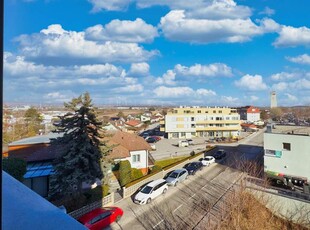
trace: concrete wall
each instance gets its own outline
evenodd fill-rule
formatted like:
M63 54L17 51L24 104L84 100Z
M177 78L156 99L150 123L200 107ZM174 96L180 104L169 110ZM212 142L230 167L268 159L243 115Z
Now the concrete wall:
M264 159L265 171L271 171L279 173L283 173L287 175L305 177L310 181L310 136L306 136L286 134L266 133L264 135L264 148L265 152ZM266 154L266 150L273 150L278 151L278 156ZM290 151L283 149L283 143L290 143L291 147Z

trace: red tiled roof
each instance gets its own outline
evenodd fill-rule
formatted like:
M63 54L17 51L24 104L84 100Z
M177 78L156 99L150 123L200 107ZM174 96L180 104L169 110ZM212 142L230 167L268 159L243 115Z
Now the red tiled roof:
M126 126L127 125L134 127L135 127L141 124L141 122L137 120L128 120L130 121L126 122Z
M247 109L247 113L260 113L260 110L259 109L252 106L251 106Z
M117 132L109 132L107 133L112 135L109 138L108 136L104 139L107 141L107 145L112 146L114 146L108 158L116 159L119 158L125 158L130 156L130 151L147 150L151 150L151 148L149 144L141 137L134 134L129 133L120 131L115 131Z

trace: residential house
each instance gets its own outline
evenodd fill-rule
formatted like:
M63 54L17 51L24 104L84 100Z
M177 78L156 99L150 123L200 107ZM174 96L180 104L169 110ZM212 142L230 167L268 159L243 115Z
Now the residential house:
M147 115L143 114L140 116L141 123L142 122L151 121L151 117Z
M128 160L130 163L132 168L136 168L141 170L145 175L148 171L149 163L149 152L151 149L150 145L141 137L135 134L120 131L108 132L111 136L110 137L106 136L107 144L114 147L108 157L109 159L113 159L116 162L124 160Z
M253 122L260 121L260 113L261 113L260 109L253 106L247 106L239 108L238 107L238 112L240 115L240 119L249 122Z
M48 197L49 183L49 177L53 172L52 161L56 157L58 152L55 148L50 146L50 138L56 138L62 135L58 133L48 133L50 134L26 138L10 143L8 147L8 157L15 158L19 158L25 160L27 163L27 171L24 177L23 183L28 187L36 192L40 195L44 197Z
M142 126L144 124L138 120L130 120L126 122L125 125L127 127L134 128L138 128Z

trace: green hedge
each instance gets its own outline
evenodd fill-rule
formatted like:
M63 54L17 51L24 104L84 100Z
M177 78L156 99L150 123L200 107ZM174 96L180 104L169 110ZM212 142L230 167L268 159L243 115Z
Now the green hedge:
M120 161L119 164L119 175L120 185L123 186L131 182L132 181L131 174L131 166L129 161L127 160L123 161Z
M138 179L131 182L125 185L124 187L127 188L137 183L139 183L139 182L144 180L156 174L157 173L159 172L154 172L156 173L151 173Z

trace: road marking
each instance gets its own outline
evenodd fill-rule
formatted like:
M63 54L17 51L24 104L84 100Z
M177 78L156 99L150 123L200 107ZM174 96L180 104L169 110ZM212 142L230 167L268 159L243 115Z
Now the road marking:
M196 194L194 194L189 198L193 198Z
M161 221L157 223L157 224L153 226L153 230L155 228L165 220L161 220Z
M183 206L183 204L182 204L178 206L173 212L177 211L179 208Z

